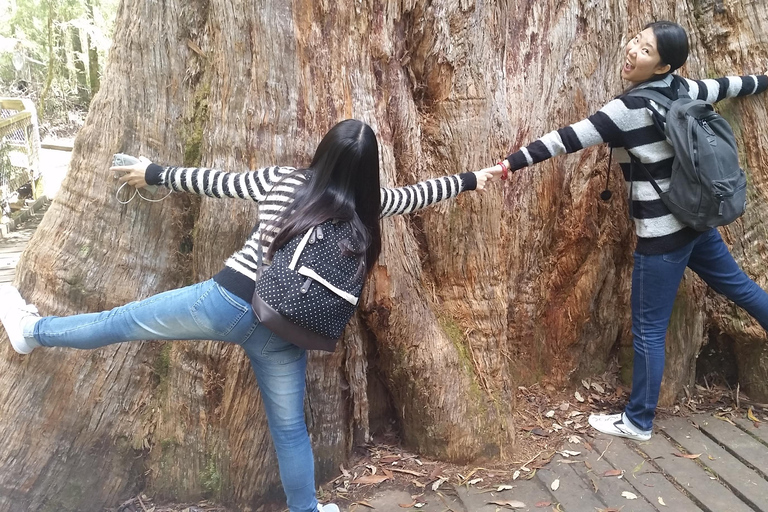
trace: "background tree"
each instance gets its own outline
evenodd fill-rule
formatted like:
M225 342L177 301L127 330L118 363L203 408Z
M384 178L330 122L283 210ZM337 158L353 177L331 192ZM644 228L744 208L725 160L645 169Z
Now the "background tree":
M598 4L574 0L476 3L459 0L388 2L167 1L162 4L125 0L118 10L115 38L101 90L77 139L69 175L19 265L17 283L45 314L65 314L102 309L211 276L251 230L256 208L245 202L196 198L175 194L162 203L116 203L116 181L106 170L113 152L139 153L158 161L241 170L276 163L306 165L320 137L338 120L353 116L371 123L381 142L383 183L393 185L489 165L507 151L564 124L582 119L620 92L620 46L649 19L679 20L691 33L693 52L684 73L697 76L766 71L768 6L741 1L664 3L612 0ZM427 455L454 461L507 457L514 451L515 386L541 381L562 387L575 378L603 373L617 350L623 363L629 346L629 281L633 236L619 179L613 179L614 201L599 202L607 165L605 148L593 148L519 173L483 196L468 194L414 216L385 220L383 254L369 281L361 310L334 354L312 353L309 360L307 414L321 481L332 477L353 446L393 422L409 447ZM252 372L240 348L220 343L145 342L86 352L53 349L19 357L3 344L0 381L0 511L23 504L30 509L87 510L114 503L141 488L161 497L188 500L204 495L244 507L275 497L277 470ZM689 275L684 281L668 341L669 362L664 388L667 401L693 380L698 348L709 336L736 340L739 367L766 381L752 347L762 347L763 335L747 317L717 300ZM724 112L738 130L750 179L751 206L744 218L723 231L745 269L765 287L766 201L766 98L761 96L723 105ZM762 396L752 380L747 391Z
M0 5L0 16L5 21L0 28L0 96L20 96L32 98L38 101L38 111L45 125L65 123L74 113L85 111L93 95L98 91L101 72L98 56L105 57L108 50L118 0L13 0ZM22 61L23 69L19 71L11 64L15 54Z

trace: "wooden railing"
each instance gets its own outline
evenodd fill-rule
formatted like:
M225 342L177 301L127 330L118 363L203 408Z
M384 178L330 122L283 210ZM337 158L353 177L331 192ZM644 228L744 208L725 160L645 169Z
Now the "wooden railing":
M31 100L14 98L0 98L0 199L5 199L21 186L38 178L41 174L40 163L40 140L35 107Z

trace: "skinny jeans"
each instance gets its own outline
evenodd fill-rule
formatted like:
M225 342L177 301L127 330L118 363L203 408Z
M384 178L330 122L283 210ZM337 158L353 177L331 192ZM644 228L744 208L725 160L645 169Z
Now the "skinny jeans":
M704 280L712 289L728 298L744 309L768 331L768 294L762 289L739 268L717 230L711 228L680 249L662 255L647 255L635 253L631 295L632 327L634 352L632 390L625 411L627 418L640 430L651 431L656 410L665 362L665 340L675 298L686 267L690 268Z
M41 346L93 349L111 344L139 340L218 340L241 345L249 358L261 392L270 431L277 455L281 479L290 512L316 512L318 504L315 493L314 460L304 416L305 375L307 359L306 351L280 338L259 322L249 303L229 292L211 279L194 285L166 292L107 311L63 317L44 317L34 324L33 332L24 332L25 337L33 337Z

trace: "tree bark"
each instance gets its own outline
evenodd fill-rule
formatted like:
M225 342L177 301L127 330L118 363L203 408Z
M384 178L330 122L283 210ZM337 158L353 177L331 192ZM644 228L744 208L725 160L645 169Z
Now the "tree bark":
M103 309L212 276L246 237L255 221L256 208L247 202L173 195L163 202L119 204L115 199L116 181L106 170L113 152L143 154L158 162L243 170L271 164L307 165L321 136L340 119L354 117L370 123L380 139L383 184L395 186L438 175L487 167L507 152L555 128L585 118L621 91L619 43L653 17L678 20L690 30L694 50L686 71L692 76L765 71L765 6L732 1L721 4L620 1L586 4L575 0L478 4L462 0L380 2L169 0L162 4L123 0L102 88L76 141L69 175L19 265L17 285L46 314L66 314ZM515 387L541 380L558 386L605 371L616 349L630 347L629 287L634 239L617 168L612 170L613 201L600 202L607 164L606 148L591 148L520 172L481 195L470 193L417 214L383 220L383 253L367 285L361 309L334 354L312 353L309 361L306 410L321 482L333 477L354 444L364 442L385 423L396 423L408 448L453 462L507 457L514 452ZM20 357L3 348L0 389L0 463L0 512L25 503L29 509L86 510L111 505L141 488L159 498L194 500L204 495L245 509L280 496L276 463L251 368L240 348L221 343L146 341L85 352L53 349ZM676 367L665 375L664 397L673 397L691 381L706 322L724 326L733 337L750 336L751 323L732 321L734 309L716 302L694 277L687 279L670 328L669 359ZM723 232L748 270L765 281L762 212L766 129L764 98L730 103L750 167L754 212ZM724 37L717 24L730 27Z

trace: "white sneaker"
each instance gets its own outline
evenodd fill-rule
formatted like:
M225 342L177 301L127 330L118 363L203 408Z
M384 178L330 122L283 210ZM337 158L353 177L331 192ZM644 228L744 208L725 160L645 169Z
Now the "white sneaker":
M630 421L626 419L624 413L610 415L604 414L591 414L588 421L592 427L601 432L610 435L632 439L638 441L646 441L650 439L651 435L651 431L643 431L636 428Z
M322 505L318 504L318 512L340 512L340 510L338 506L334 504L331 503L329 504Z
M11 285L0 285L0 304L2 304L2 308L0 308L0 320L5 328L12 346L17 353L24 354L28 354L38 346L37 344L30 344L25 338L23 334L23 327L30 319L39 318L37 309L34 305L28 304L24 301L16 288Z

